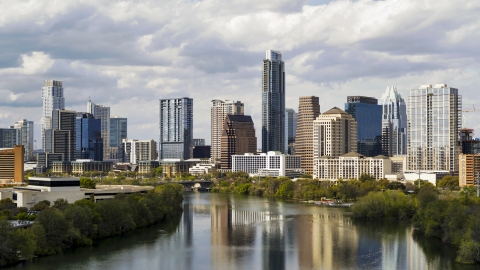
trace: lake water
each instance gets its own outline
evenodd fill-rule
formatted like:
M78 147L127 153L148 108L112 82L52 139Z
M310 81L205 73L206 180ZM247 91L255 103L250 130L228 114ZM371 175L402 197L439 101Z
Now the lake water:
M473 266L467 266L455 263L455 249L439 240L427 238L415 232L409 222L387 221L358 221L351 219L350 209L328 207L289 202L259 197L222 194L196 193L185 193L184 210L183 215L164 224L156 225L134 231L124 235L99 241L94 246L67 251L59 255L40 258L33 262L18 265L10 269L184 269L188 270L209 269L406 269L478 269Z

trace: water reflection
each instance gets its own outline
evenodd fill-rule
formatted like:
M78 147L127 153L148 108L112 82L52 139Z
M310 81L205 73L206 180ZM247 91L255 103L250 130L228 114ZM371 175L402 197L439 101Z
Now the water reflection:
M135 231L125 235L100 241L95 247L76 249L57 256L52 256L38 259L35 263L14 267L26 269L66 269L184 269L188 270L207 269L402 269L475 269L475 266L467 266L454 263L456 249L434 239L430 239L414 232L410 224L393 221L357 221L351 220L349 209L330 208L271 200L260 198L220 194L190 193L185 195L184 211L181 217L172 219L166 223Z

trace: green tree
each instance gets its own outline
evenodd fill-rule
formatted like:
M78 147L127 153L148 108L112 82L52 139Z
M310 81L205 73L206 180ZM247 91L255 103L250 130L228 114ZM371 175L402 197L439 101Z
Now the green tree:
M59 198L55 200L53 205L52 207L57 209L61 211L64 211L69 204L67 200L63 198Z
M406 186L402 183L397 181L393 181L389 183L386 187L387 189L394 190L405 190L406 188Z
M430 185L422 185L417 195L417 199L418 203L420 209L424 209L428 203L429 203L438 199L438 195L437 194L438 192L434 186L430 184Z
M437 184L437 186L441 188L445 188L451 190L452 190L459 187L459 181L458 177L454 177L449 175L445 175Z
M361 174L359 178L359 180L363 182L369 180L375 180L375 179L372 175L368 174Z
M64 248L69 247L68 243L69 239L70 224L69 223L62 212L56 209L52 208L46 208L38 214L35 223L32 227L33 234L36 234L38 240L38 245L37 254L42 255L47 255L54 254L60 252Z
M159 177L161 177L163 174L163 168L164 167L160 166L156 168L155 168L153 172L154 176Z
M293 197L294 189L294 185L292 181L290 180L286 180L281 183L277 190L275 194L276 197L280 197L286 199L292 199Z
M42 211L47 208L49 208L50 204L50 201L46 200L42 200L44 201L41 201L35 204L31 209L33 211Z
M82 177L80 179L80 186L81 188L94 189L96 188L96 182L90 178Z

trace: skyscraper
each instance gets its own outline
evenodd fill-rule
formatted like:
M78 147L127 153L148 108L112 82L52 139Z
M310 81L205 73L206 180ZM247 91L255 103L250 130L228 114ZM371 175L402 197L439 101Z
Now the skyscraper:
M52 128L52 112L55 110L64 110L65 108L64 90L62 85L62 81L50 80L44 80L44 87L42 87L43 111L42 120L42 145L45 145L45 137L44 130Z
M242 155L246 153L256 153L257 140L256 140L254 124L251 117L247 115L230 115L230 114L225 117L222 135L221 138L221 145L220 149L221 155L221 169L232 169L232 155Z
M406 155L407 143L407 125L406 104L404 100L398 92L396 88L393 86L387 88L381 99L382 113L382 154L391 157L395 155Z
M335 107L319 115L313 123L313 159L324 156L337 157L344 154L357 151L357 123L351 115L336 107Z
M34 131L34 122L32 121L27 121L26 118L15 123L13 127L17 130L17 144L25 145L24 146L25 152L24 156L26 162L27 161L33 160Z
M128 138L122 140L123 152L124 150L123 159L124 162L129 162L133 164L138 164L139 161L151 161L157 159L156 152L157 143L153 140L133 140Z
M12 128L0 128L0 148L12 148L18 143L17 138L18 140L18 132L16 129Z
M313 123L316 118L320 115L320 111L319 98L315 96L304 96L299 98L298 120L295 143L295 155L301 156L301 168L308 174L313 174Z
M97 161L103 161L103 141L101 135L101 119L96 119L92 114L88 113L77 113L76 122L76 149L75 153L76 159L91 159Z
M54 110L52 113L51 129L45 129L45 143L43 147L44 151L48 153L63 154L63 161L70 161L75 160L76 138L76 112L67 110Z
M193 145L192 141L193 137L193 99L185 97L183 98L160 99L160 123L159 128L160 132L159 149L159 159L190 159Z
M101 119L101 134L103 142L104 147L103 148L103 159L109 159L110 155L110 134L109 136L110 130L110 107L93 103L90 99L87 104L87 112L93 115L97 119Z
M407 168L410 170L444 170L454 172L458 172L458 157L461 151L461 147L459 143L460 135L462 101L457 89L449 87L445 84L437 84L433 85L422 85L417 89L412 89L408 98L407 113L408 124L407 125L407 143L408 164Z
M382 106L378 105L377 99L371 97L359 96L348 96L345 105L345 112L350 113L356 121L358 125L357 136L357 150L361 155L373 157L381 154L382 152L381 144L382 126Z
M293 145L295 142L296 133L298 120L298 115L295 111L294 109L287 108L286 111L286 118L285 123L287 140L286 141L286 150L288 154L292 154L293 149Z
M262 152L274 151L278 151L285 153L285 148L287 137L285 130L285 68L281 52L270 50L266 50L266 58L263 62L262 91Z
M226 115L244 115L244 104L239 101L219 100L212 100L211 115L211 159L213 163L220 163L220 139L222 135L225 118Z
M109 158L114 159L123 160L123 151L122 140L127 138L128 134L127 123L127 118L125 118L114 116L116 117L110 118L110 154Z

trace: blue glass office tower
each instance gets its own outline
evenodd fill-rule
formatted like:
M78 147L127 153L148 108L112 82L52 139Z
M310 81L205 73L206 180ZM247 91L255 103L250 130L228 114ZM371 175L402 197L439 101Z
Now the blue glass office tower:
M263 62L262 89L262 152L275 151L286 152L286 143L287 137L285 123L285 75L284 64L281 52L270 50L266 50L266 58Z
M376 156L382 154L382 107L375 98L362 96L348 96L345 105L345 111L353 116L357 122L357 152L365 156Z
M160 99L160 121L159 128L160 132L159 147L159 160L168 159L191 159L193 148L193 99L184 97L182 98Z
M92 114L88 113L77 113L76 120L76 148L75 155L77 159L91 159L97 161L103 161L103 141L101 135L101 119L96 119Z

